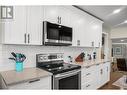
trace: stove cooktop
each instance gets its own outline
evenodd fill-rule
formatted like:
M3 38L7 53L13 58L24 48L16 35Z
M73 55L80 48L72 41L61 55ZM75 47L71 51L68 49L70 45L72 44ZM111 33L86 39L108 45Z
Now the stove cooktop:
M82 66L72 64L64 63L58 63L54 64L48 64L44 66L39 66L39 68L41 68L45 70L54 74L57 74L69 71L77 69L80 69L81 67Z

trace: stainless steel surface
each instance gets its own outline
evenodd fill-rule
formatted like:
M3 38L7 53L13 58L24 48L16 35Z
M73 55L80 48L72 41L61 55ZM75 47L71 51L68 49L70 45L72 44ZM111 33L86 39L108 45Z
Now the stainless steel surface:
M52 77L52 89L59 89L59 81L60 79L63 79L71 76L78 75L78 89L81 89L81 70L73 70L73 71L71 71L71 73L67 72L67 73L62 73L62 74L55 75ZM73 73L72 73L73 72Z
M81 70L72 70L74 71L70 71L63 73L55 75L55 78L59 78L59 79L71 76L79 73Z
M37 57L37 62L43 62L52 61L59 60L63 60L63 53L51 53L49 54L39 54ZM56 58L49 59L49 56L56 56Z
M67 45L65 44L71 45L72 43L72 41L68 41L67 39L50 39L46 36L48 36L47 33L48 32L47 25L48 22L44 21L46 22L43 22L44 31L43 32L43 44L48 45L53 45L57 44L62 45ZM60 24L61 24L61 17L58 16L57 19L58 19L57 23ZM69 39L72 38L71 36ZM60 27L62 26L60 25L59 25ZM60 34L59 37L61 37Z

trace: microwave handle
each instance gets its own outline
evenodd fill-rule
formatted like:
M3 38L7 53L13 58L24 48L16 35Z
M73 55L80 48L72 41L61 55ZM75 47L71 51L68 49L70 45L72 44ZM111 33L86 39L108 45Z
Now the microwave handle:
M60 25L61 23L61 16L60 18Z
M57 23L60 24L60 23L59 20L60 22L60 17L58 15L57 19Z

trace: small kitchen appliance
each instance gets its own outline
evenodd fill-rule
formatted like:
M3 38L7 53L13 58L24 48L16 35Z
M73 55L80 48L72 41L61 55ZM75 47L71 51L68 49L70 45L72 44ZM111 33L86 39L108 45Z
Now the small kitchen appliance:
M72 28L70 27L57 24L48 22L46 21L44 21L43 24L43 44L45 45L60 46L65 46L72 45Z

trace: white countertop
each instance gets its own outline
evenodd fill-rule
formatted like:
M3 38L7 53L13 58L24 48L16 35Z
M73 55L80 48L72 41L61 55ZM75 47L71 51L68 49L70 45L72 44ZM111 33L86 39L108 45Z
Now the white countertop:
M79 65L83 68L84 67L90 66L98 64L102 64L106 62L110 62L110 60L105 60L101 59L103 60L89 60L82 62L75 62L75 64Z
M44 70L34 67L35 68L26 68L21 72L17 72L14 70L12 70L1 72L0 73L2 76L7 85L10 85L23 82L28 81L32 79L41 78L48 76L51 76L52 74Z

